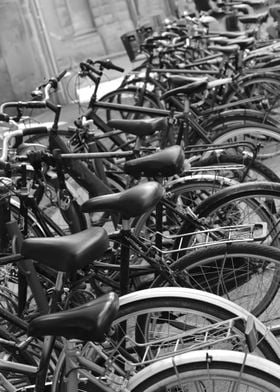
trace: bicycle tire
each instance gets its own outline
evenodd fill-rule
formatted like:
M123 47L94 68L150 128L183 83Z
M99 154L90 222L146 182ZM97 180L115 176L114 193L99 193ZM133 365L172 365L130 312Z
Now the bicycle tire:
M250 104L251 107L263 110L261 105L264 105L264 110L268 110L271 114L276 113L280 103L279 100L280 78L276 73L272 72L260 73L256 73L252 72L251 74L240 77L237 82L239 87L234 91L230 91L226 94L225 98L225 102L228 103L236 99L236 95L237 99L252 98L256 93L256 96L262 96L266 99L264 103Z
M164 198L159 204L162 204L164 209L164 218L162 230L163 234L165 232L175 234L179 232L181 227L186 228L183 224L184 220L185 219L171 210L172 207L176 209L182 207L183 210L187 206L193 210L195 210L201 202L208 199L213 192L216 192L226 187L236 184L236 182L228 178L210 174L202 174L182 177L166 184L165 188L167 200L172 203L169 209L169 205L165 206ZM136 218L133 222L134 234L139 237L141 237L143 241L149 241L153 243L155 238L155 234L157 230L156 223L156 208ZM187 226L190 232L196 229L192 226Z
M279 126L279 121L278 121L268 113L251 109L229 109L216 114L212 112L209 117L203 118L202 124L200 124L203 128L208 129L210 128L212 131L238 124L243 125L247 124L251 122L255 123L256 122L272 126Z
M110 92L100 98L99 101L103 102L116 103L122 105L122 104L129 105L138 106L138 96L140 92L138 88L133 86L129 86L131 87L119 88ZM105 110L103 109L97 109L96 113L106 122L112 119L123 118L121 119L145 118L145 115L140 116L139 114L135 114L128 112L123 111L115 110L109 108ZM161 109L163 108L158 105L157 98L150 92L145 92L144 95L143 102L140 106L152 108Z
M257 222L267 225L267 231L269 234L266 239L266 243L273 244L275 247L280 245L277 233L276 221L269 206L275 208L274 203L278 204L280 193L279 183L264 182L252 183L239 184L227 178L213 175L205 175L201 174L190 177L186 177L170 182L166 187L166 194L171 207L163 201L163 224L160 231L164 234L163 240L165 241L165 250L172 249L178 249L178 252L173 252L172 257L174 260L183 255L185 251L181 252L180 249L187 248L194 245L198 245L205 238L194 234L198 231L204 226L198 223L203 219L207 221L205 228L211 229L219 226L250 225ZM144 241L154 245L158 229L155 210L146 213L134 221L134 233ZM191 208L195 213L196 218L195 222L179 214L186 208ZM257 197L267 198L265 200L270 200L271 206L263 205ZM275 183L276 191L271 193L271 185ZM171 236L178 235L175 239L171 241ZM171 208L175 209L174 213ZM178 208L179 213L176 213Z
M259 181L257 182L247 183L234 185L228 188L215 193L207 199L207 202L203 202L196 208L195 212L199 218L206 217L209 219L215 220L215 224L219 224L217 219L221 219L224 225L231 224L240 224L256 222L257 215L267 223L268 235L261 241L279 248L280 246L278 235L279 225L278 211L280 203L280 186L279 182L263 182ZM187 222L186 227L182 227L182 232L186 232L189 230Z
M256 146L261 145L258 153L257 158L263 160L269 159L273 157L278 157L280 153L280 133L278 128L269 126L264 124L256 124L254 125L247 125L232 127L216 133L215 135L212 135L212 143L217 144L222 144L234 142L234 143L243 142L249 142Z
M280 384L279 367L271 362L253 355L239 352L234 352L222 350L204 350L185 354L166 359L152 365L134 376L130 381L128 387L131 392L159 392L163 390L173 391L177 390L189 392L215 390L215 392L229 392L237 389L241 391L270 392L275 392L279 391Z
M112 363L116 362L119 366L123 365L128 369L130 365L128 361L124 364L121 357L134 361L133 372L137 372L145 367L149 369L152 362L156 361L161 363L162 358L155 358L145 352L145 348L134 350L132 343L134 332L139 338L139 331L133 331L132 320L141 319L141 327L144 322L146 328L148 319L153 330L144 331L141 328L140 335L143 339L138 340L138 344L149 343L155 345L165 335L178 336L178 330L181 336L183 330L189 330L194 332L206 322L210 332L212 325L215 329L216 323L235 319L236 323L233 323L231 331L235 337L229 338L224 349L228 354L227 343L232 350L240 350L238 343L238 335L241 341L244 340L244 334L247 320L253 316L235 304L220 297L197 290L174 287L171 288L158 288L145 290L133 293L120 297L120 307L116 318L112 325L112 333L107 341L107 345L111 353L110 340L114 347L118 346L110 356ZM279 363L279 346L275 338L258 319L254 318L258 345L255 354ZM63 385L63 374L65 370L65 354L62 352L58 360L53 379L54 391L58 392ZM125 323L129 323L127 332L129 337L127 346L119 340ZM98 363L98 359L95 352L87 349L84 356L92 362L92 353ZM135 362L146 358L150 359L139 366ZM186 325L182 320L182 313L189 317ZM176 318L168 318L170 314L176 314ZM187 351L195 349L192 347L183 348ZM155 326L155 317L160 322ZM194 318L198 320L198 325L194 322ZM216 343L212 340L211 347ZM167 344L164 349L168 349ZM144 353L145 358L141 357ZM165 332L162 330L166 327Z
M219 165L226 165L230 166L239 165L244 165L244 169L237 170L231 169L229 170L225 169L225 173L220 171L219 170L219 175L229 178L233 178L235 180L239 182L246 182L260 180L265 180L275 182L280 182L280 178L277 174L261 161L257 159L252 158L247 154L229 154L225 152L211 154L207 157L203 157L203 156L199 159L192 161L192 167L203 167ZM246 174L246 170L247 166L249 169ZM218 173L219 168L218 166L217 171Z
M34 214L30 211L29 210L27 217L28 236L44 237L45 236L43 228L41 227L36 218ZM23 223L23 221L22 223L23 218L21 214L20 207L20 203L15 199L11 198L10 201L10 208L12 216L12 219L16 220L16 221L21 228Z
M186 254L171 265L174 274L178 274L178 283L181 278L181 285L207 291L219 295L224 296L250 312L256 316L262 316L263 323L267 320L268 308L278 292L280 277L280 250L277 248L261 244L245 242L235 243L230 243L208 246ZM158 286L159 284L156 279L153 284Z
M42 225L40 225L36 218L35 214L30 211L28 213L27 222L27 226L28 236L43 237L47 237L49 232L53 233L53 235L62 235L62 231L58 225L54 221L54 220L43 211L39 209L41 216L45 223L48 227L48 234L45 230ZM18 201L14 199L11 199L10 206L13 218L18 222L18 224L22 229L23 225L23 218L20 211L20 205Z
M235 318L239 319L234 325L241 340L243 339L247 321L252 315L244 309L232 302L219 296L197 290L178 287L162 287L143 290L120 297L120 305L118 314L113 324L114 329L121 328L124 322L129 323L129 328L130 338L135 339L140 345L150 341L156 344L156 340L165 337L170 337L181 333L185 331L210 325L220 321L224 321ZM267 328L255 317L254 322L257 333L258 346L255 354L260 355L277 363L280 362L279 355L280 349L277 340L271 332L267 334ZM230 348L234 350L239 348L232 341L224 343L226 348L228 343ZM135 354L139 356L146 350L135 348ZM132 352L131 341L129 341L130 355Z

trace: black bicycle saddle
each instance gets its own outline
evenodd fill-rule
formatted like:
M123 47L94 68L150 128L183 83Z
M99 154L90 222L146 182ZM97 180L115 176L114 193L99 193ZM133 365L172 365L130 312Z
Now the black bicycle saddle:
M124 191L112 194L95 197L90 199L81 205L81 211L87 213L95 211L105 211L122 214L121 215L123 219L128 219L139 216L143 214L155 206L159 202L163 195L164 191L163 187L159 183L152 181L142 183Z
M119 306L119 302L118 297L115 293L111 292L76 308L72 308L68 310L44 315L37 317L30 322L28 328L28 334L35 337L46 336L62 336L71 339L78 339L86 341L93 341L100 342L104 341L105 337L109 330L111 325L117 314Z
M176 145L166 148L153 154L127 161L124 166L124 172L136 178L147 177L153 177L151 178L160 177L169 177L174 175L179 174L183 171L185 156L184 152L181 146Z
M102 227L92 227L78 233L60 237L29 238L24 240L21 249L21 253L25 258L34 260L58 271L67 272L75 271L88 265L92 261L102 256L108 248L109 243L107 233Z

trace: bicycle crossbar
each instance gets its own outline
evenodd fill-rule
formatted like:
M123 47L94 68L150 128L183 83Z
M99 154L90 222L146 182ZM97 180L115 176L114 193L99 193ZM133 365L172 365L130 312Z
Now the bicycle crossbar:
M195 70L189 69L183 68L185 69L176 69L176 74L180 73L187 74L185 73L192 74L205 75L205 71L203 70ZM212 70L207 70L207 74L216 75L218 75L220 71ZM168 69L164 68L164 72L169 73L174 73L174 69ZM162 72L162 69L153 68L153 72ZM191 66L196 66L199 64L194 64Z
M170 111L162 109L154 108L149 108L141 106L126 105L108 102L97 101L94 105L97 108L110 109L114 109L121 112L129 112L145 114L154 115L159 117L163 116L166 117L170 116ZM174 112L177 114L181 114L181 112Z
M83 153L69 153L61 154L60 157L66 159L85 159L110 158L114 158L129 157L133 155L133 151L124 151L122 152L103 152Z

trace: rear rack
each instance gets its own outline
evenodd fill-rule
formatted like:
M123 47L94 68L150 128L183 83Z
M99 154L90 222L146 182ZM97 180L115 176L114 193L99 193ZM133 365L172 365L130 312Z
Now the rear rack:
M156 236L162 237L163 241L169 242L178 239L180 240L177 248L165 250L158 248L155 244L151 247L162 254L168 254L186 250L192 250L207 246L211 246L223 243L242 242L261 241L267 238L267 222L260 222L248 225L227 226L193 232L189 233L174 235L170 235L164 234L158 231L156 232ZM188 237L196 239L200 238L198 242L193 242L186 247L181 247L183 240Z
M128 372L133 372L137 366L145 366L162 359L172 357L182 353L203 349L217 347L217 348L227 342L229 342L231 349L245 352L247 349L254 351L258 344L257 335L253 318L248 318L247 321L240 317L235 317L230 319L225 320L202 327L195 328L191 325L178 321L179 325L175 325L173 336L151 340L147 342L141 343L136 342L134 338L126 334L116 342L111 340L104 343L105 351L108 354L107 363L117 364ZM234 331L235 323L240 321L244 322L245 332L243 336ZM97 347L90 341L83 349L83 355L86 355ZM179 333L178 330L185 330ZM167 333L170 333L170 329L168 329Z

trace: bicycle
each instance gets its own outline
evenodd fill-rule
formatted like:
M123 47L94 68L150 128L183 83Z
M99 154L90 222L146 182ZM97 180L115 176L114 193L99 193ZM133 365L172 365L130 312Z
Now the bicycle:
M269 217L270 219L272 218L270 217ZM224 251L224 250L223 249L223 251ZM274 291L275 291L275 290L274 289Z
M74 391L81 387L91 385L109 391L117 389L136 391L147 390L147 386L158 391L159 383L175 383L172 379L173 373L177 382L185 382L184 365L188 365L192 370L192 376L186 376L189 384L197 380L194 367L199 375L199 382L196 381L194 385L206 386L211 379L212 385L217 369L215 365L219 360L219 369L222 369L227 380L222 382L223 388L227 385L229 376L235 380L238 375L236 387L247 383L262 387L262 391L276 391L275 387L279 387L279 365L265 359L248 354L247 350L253 349L254 345L253 333L248 328L247 343L248 348L245 352L234 352L226 350L212 350L193 351L178 355L175 350L174 354L169 353L166 359L150 361L142 371L134 373L138 363L125 359L125 369L114 355L119 350L122 355L121 345L115 346L115 342L110 337L110 326L118 308L118 300L115 294L109 293L92 302L72 310L38 317L32 320L29 326L29 335L34 336L50 335L51 344L45 339L45 355L41 357L39 366L31 366L0 360L0 370L23 374L35 379L35 388L38 392L45 389L46 383L45 376L49 358L49 354L54 338L58 334L64 337L64 348L60 355L52 381L52 391L58 391L65 386L67 390ZM18 390L2 372L1 383L11 391ZM214 324L211 328L217 332L217 328L222 328L221 324ZM182 341L183 337L179 335L176 340ZM220 375L215 383L216 387L221 377ZM86 323L81 324L79 319L83 319ZM207 332L207 328L202 328L201 331ZM253 374L248 382L248 375ZM257 375L261 369L261 376ZM206 366L207 373L203 370ZM142 360L142 366L146 363ZM200 330L195 331L199 334Z
M189 108L189 98L185 98L185 107L184 114L174 113L160 109L146 108L142 108L135 106L125 105L112 102L104 102L96 100L96 93L101 77L97 77L93 74L95 70L99 74L101 73L91 65L92 61L88 63L83 62L82 68L84 73L90 77L95 84L95 89L90 100L88 112L84 114L84 118L92 119L94 124L105 134L109 131L108 125L104 125L104 121L98 115L98 109L103 109L111 111L118 118L117 112L124 113L146 114L150 116L166 117L169 123L175 122L176 127L176 118L182 116L182 120L184 131L190 127L192 131L184 143L195 144L202 140L202 142L208 144L212 142L216 144L228 142L234 139L235 135L239 141L241 135L246 135L246 140L250 140L252 143L256 143L270 141L276 145L276 150L279 139L279 133L277 129L271 126L250 121L246 125L234 124L229 116L229 126L227 126L223 123L223 129L215 135L207 133L198 122ZM160 99L166 99L176 94L184 94L184 97L193 94L198 91L202 91L207 89L207 82L203 80L168 91ZM127 150L129 144L135 141L125 139L117 140L117 133L113 134L107 133L113 143L112 148L120 148ZM128 120L132 122L122 126L122 119L120 120L109 120L110 130L112 126L120 130L129 128L132 129L139 120ZM259 156L263 156L260 151ZM264 158L268 157L264 153Z
M96 78L91 70L93 67L89 64L87 64L82 66L84 70L88 67L90 67L88 71L91 77L97 82L96 86L95 91L92 96L92 103L95 103L91 111L89 108L88 114L84 117L92 118L95 124L97 124L98 128L103 130L104 134L104 138L99 135L97 139L98 148L99 148L103 151L108 149L108 142L109 138L120 148L126 150L130 149L131 143L134 143L133 139L129 140L128 142L121 138L118 131L113 131L112 133L112 128L107 126L101 118L95 114L95 108L99 107L100 102L95 102L96 98L96 93L100 81L100 77ZM259 129L258 125L254 130L248 126L238 130L229 128L230 133L229 137L232 137L232 135L244 133L247 135L251 133L253 134L253 141L260 140L255 138L254 131L261 134L267 135L268 141L270 137L276 142L279 135L274 133L271 128L267 129ZM209 138L205 134L202 128L192 120L189 118L188 120L203 140L209 143ZM155 111L151 109L142 108L142 109L135 107L130 107L129 111L130 110L138 111L140 113L141 109L144 114L155 115ZM167 116L170 114L167 110L166 112L161 111L156 114L159 115ZM158 126L164 127L164 121L159 121ZM136 125L133 122L127 126L131 125L131 129ZM119 109L123 108L123 105L117 105ZM108 67L112 66L108 63L104 62ZM171 113L171 123L173 120L173 116ZM224 123L224 116L220 120ZM44 84L44 88L46 88L48 84ZM59 134L64 134L61 130ZM157 126L155 122L155 131ZM103 67L103 62L102 63L101 68ZM232 119L231 117L230 122L231 124ZM266 140L262 138L261 141ZM99 71L96 72L100 75ZM103 142L106 138L107 141Z
M110 253L105 257L105 263L93 264L93 271L90 267L86 274L82 273L80 283L91 278L92 286L96 292L102 291L106 286L111 285L117 289L119 284L116 280L120 272L122 276L121 282L122 294L128 291L128 245L135 255L141 255L145 260L149 262L154 269L148 268L145 266L131 266L130 272L132 278L141 282L141 277L153 274L156 272L164 275L167 280L172 284L176 283L176 278L182 279L183 275L180 278L180 271L184 271L185 267L186 257L178 265L183 267L178 269L178 276L165 263L164 257L161 262L161 257L155 257L153 250L153 246L150 250L150 239L144 242L128 231L129 228L127 219L136 215L144 213L148 203L149 208L162 197L162 191L159 184L154 182L141 184L123 193L121 199L118 194L107 197L96 198L89 201L84 208L91 210L97 209L102 211L109 208L109 209L117 212L122 211L125 217L123 229L118 236L114 234L110 237L117 244L122 243L121 254L122 266L120 267L117 262L118 258L118 252L114 255L114 250L110 257ZM267 305L276 293L276 287L274 284L277 280L277 261L276 263L275 276L272 272L271 285L266 287L264 295L263 304ZM33 243L41 250L43 245L38 237L27 241ZM256 255L264 257L269 250L258 248L256 251ZM218 241L224 229L222 227L211 233L214 237L218 234ZM214 249L219 254L218 250L227 257L223 246L218 246ZM160 250L159 239L155 243L156 247L154 248L157 252ZM47 251L40 256L38 260L45 260ZM139 192L145 194L145 200L139 199ZM108 275L106 279L107 271L112 269L112 278ZM233 227L232 230L238 234L239 227ZM254 238L254 233L252 237L246 237L242 240L246 241ZM179 247L176 253L181 252L183 247ZM116 257L116 261L112 263L111 257ZM184 278L182 282L184 286L189 280L184 283ZM148 252L152 251L150 258ZM109 257L110 263L106 262ZM229 242L233 241L232 236ZM250 255L252 256L253 252L252 249ZM241 282L237 278L236 282ZM263 309L261 304L259 309ZM241 231L244 227L240 227ZM48 239L52 243L52 239ZM214 243L208 245L216 245ZM229 261L231 256L229 253ZM48 267L55 267L51 265ZM248 251L248 245L246 251Z
M96 250L95 255L96 258L98 253L103 252L106 247L106 237L101 229L98 230L93 228L81 233L70 236L66 239L65 237L49 239L45 238L30 239L24 240L22 248L22 257L28 258L30 257L51 267L55 266L58 270L71 270L83 265L88 262L90 254L94 253L94 249ZM119 319L115 318L115 326L119 323L122 329L123 327L124 319L131 320L132 314L129 308L132 306L134 314L141 316L142 322L148 317L148 319L156 312L162 312L167 316L168 307L170 306L171 312L177 312L177 316L181 321L177 320L177 329L183 328L182 318L186 309L182 299L184 294L187 301L190 296L190 292L182 293L177 289L172 289L173 293L164 291L166 289L155 290L157 291L141 291L140 296L134 293L132 297L128 295L123 300L123 304L126 308L123 307L122 314L118 315ZM59 324L65 334L65 327L68 332L66 333L76 333L77 327L76 323L67 329L65 323L61 323L60 314L56 314L52 315L48 315L32 320L30 328L35 325L37 319L38 325L37 333L33 331L33 334L38 335L44 334L43 325L40 328L40 324L45 317L47 322L46 327L49 335L51 333L58 334L58 326ZM211 308L208 304L207 309L208 316L205 318L209 320L211 312L215 319L217 316L217 306L221 306L223 304L222 300L209 297L209 305L213 299L214 309L210 311ZM232 307L234 313L241 315L242 313L247 317L245 311L239 310L235 307L224 303L224 309L227 309L224 316L219 317L227 317L225 324L230 326L232 330L232 322L228 320L229 315L228 311ZM269 334L265 329L258 327L258 333L265 334L265 340L260 338L260 349L266 341L269 342ZM241 324L237 324L239 319L235 320L237 329L242 333L242 329L244 325L241 318L240 320ZM199 299L202 295L198 294L195 298L195 292L192 292L194 304L198 300L197 306L199 306ZM266 355L274 355L274 359L277 360L277 355L272 353L276 351L275 348L268 350ZM27 340L25 345L21 345L21 350L26 350L26 345L30 344L30 340ZM43 308L41 306L41 310L44 314L47 309L46 302L42 302L45 304ZM57 319L57 323L54 324L52 329L49 323L50 321ZM164 318L160 317L159 320L159 324L162 328ZM13 369L12 365L6 363L6 370ZM91 319L97 317L91 312L87 312ZM210 322L210 328L214 328L214 336L216 333L216 325L214 326ZM66 317L66 318L75 314L75 311L70 311ZM1 344L9 347L8 343L2 339ZM169 305L163 299L166 295L169 299ZM24 370L25 374L28 374L28 366L25 365ZM92 328L96 333L96 325L91 323ZM16 315L10 315L11 319L17 320ZM32 290L37 289L38 291L38 287L31 284ZM174 345L174 336L170 343L172 348ZM50 256L50 251L55 257L44 257L48 254ZM136 298L139 305L132 305ZM42 362L49 356L42 355ZM155 299L158 295L159 301L157 306ZM167 317L165 322L169 323L171 318ZM153 315L153 324L155 328L155 319ZM16 370L20 371L20 366L16 366ZM32 369L31 375L34 375L34 366ZM61 284L61 278L59 278L57 282ZM273 339L269 343L274 346ZM2 313L0 309L1 314L7 315L7 312ZM84 305L83 308L90 306L91 305ZM139 315L139 306L140 305L141 312ZM100 328L103 333L105 328ZM9 257L8 262L13 261ZM81 310L77 309L78 315ZM79 326L81 326L80 319L79 320ZM262 350L266 350L264 345ZM122 355L124 355L124 351L122 349ZM166 347L166 342L164 342L164 346ZM152 292L154 296L150 296ZM206 297L204 293L202 297ZM169 298L173 297L173 301ZM173 313L173 321L175 316ZM3 263L6 260L2 259ZM47 347L50 347L48 342ZM140 366L143 366L142 361ZM83 244L81 251L81 244ZM61 290L59 287L55 288ZM205 316L205 310L203 310L204 314ZM39 373L40 377L43 375ZM218 342L222 343L219 339ZM61 257L63 254L65 257ZM150 301L150 307L148 306Z
M70 162L69 160L66 169L70 174L74 178L78 181L78 183L84 187L89 191L90 195L96 195L111 192L109 188L88 170L86 170L85 166L76 162ZM64 217L66 216L67 221L67 214L69 214L68 223L72 221L75 223L74 228L72 228L72 232L75 231L79 231L85 224L82 218L75 218L77 215L77 209L73 203L73 199L69 193L69 190L65 189L64 181L62 181L60 192L60 201L68 208L62 211ZM56 133L56 126L54 126L54 130L51 134L52 142L54 146L58 147L63 151L69 152L67 147L63 144L59 137ZM43 102L39 102L41 108L47 104ZM35 103L30 103L26 102L25 105L39 105ZM17 136L17 134L10 133L10 138L13 135ZM24 107L24 103L20 103L20 107ZM265 172L265 176L270 172L266 170ZM50 107L54 110L54 104ZM243 164L244 160L242 157L241 161ZM256 165L256 170L259 171L259 169ZM17 102L13 105L19 105ZM21 132L19 131L18 135L21 135ZM81 223L76 224L79 220ZM238 169L242 168L239 165ZM219 156L217 160L219 163ZM251 163L248 164L252 167ZM130 155L132 153L126 153ZM248 171L246 168L246 174ZM272 177L275 181L275 177ZM54 200L52 203L56 202ZM5 157L3 153L4 159ZM59 185L55 185L56 187ZM58 114L57 119L58 121Z
M146 43L141 46L148 57L142 75L137 75L138 69L125 77L119 89L106 95L101 99L113 102L125 103L129 93L133 98L133 87L136 104L141 105L141 100L149 98L161 108L160 93L165 92L167 88L174 88L181 78L181 84L187 84L198 80L197 76L206 77L212 81L213 75L217 78L223 78L219 86L212 90L206 99L196 93L198 104L192 106L197 116L202 111L204 120L207 115L238 106L247 108L259 106L265 114L255 112L254 122L258 118L262 121L267 123L267 114L276 103L279 80L277 76L277 58L274 65L267 60L265 64L252 65L260 55L256 57L258 52L250 55L246 54L247 46L252 46L253 38L246 39L242 36L231 40L225 37L206 35L206 39L215 42L216 46L208 46L215 54L194 60L190 64L183 56L178 55L179 51L185 52L191 47L184 44L184 39L178 37L179 42L167 44L168 33L146 39ZM172 97L168 101L175 109L181 111L184 105L179 100ZM189 39L189 34L184 34L188 41L205 40L204 35L199 34ZM270 102L269 109L262 101L264 97ZM243 111L244 119L249 120L249 113ZM198 50L195 44L193 48L193 56ZM158 66L152 65L158 57ZM270 125L275 121L269 117ZM168 73L175 74L175 76L168 76ZM266 53L270 50L267 46ZM113 117L108 117L107 110L107 120ZM189 76L179 76L184 74ZM128 88L127 93L124 88ZM220 46L224 44L229 46ZM167 66L169 61L171 65Z
M84 210L89 211L94 211L94 209L97 209L98 211L102 211L107 208L108 208L112 211L112 207L117 213L120 207L117 203L115 204L110 205L111 201L114 203L118 200L120 196L118 194L116 195L112 195L108 197L110 198L103 197L91 200L87 202L85 208L84 206ZM106 270L109 268L113 268L114 271L116 271L120 268L116 265L113 265L109 266L109 264L102 264L98 267L100 267L101 272L100 276L96 275L95 280L101 280L101 282L105 283L105 286L109 284L113 284L115 288L119 286L115 282L109 279L104 278L103 273L102 271ZM268 290L266 298L263 303L264 304L266 303L265 307L267 307L277 290L277 284L273 284L278 281L277 280L277 268L276 268L274 277L271 281L271 285ZM140 251L138 246L136 245L136 248L132 248L137 244L139 245L139 241L132 238L132 240L130 244L131 249L135 249L135 254L139 254ZM268 215L267 216L266 220L271 222L271 214L270 210L266 211L266 209L261 209L262 213L261 211L262 221L265 216L264 214ZM270 196L269 197L271 190L271 185L269 184L265 184L264 187L264 197L269 198ZM127 254L127 245L125 245L124 239L116 237L113 236L114 241L120 242L124 245L124 254ZM254 198L253 194L258 194L258 192L254 192L251 196L253 205L254 206L253 211L256 212L256 208ZM148 245L153 237L151 237L145 235L143 238L141 233L141 237L143 241L144 237L145 239L146 242L148 238ZM175 247L175 253L180 254L180 249L183 249L182 248L181 244L179 247ZM160 243L163 240L159 238L160 239L157 239L156 245L159 249L161 248ZM179 215L180 219L184 219L186 218L182 216L180 217L180 213L176 212L177 211L173 209L173 213ZM221 246L221 255L225 255L225 248ZM93 284L93 286L95 290L99 290L100 289L99 285ZM275 224L276 223L271 223L271 229L269 229L270 232L270 230L274 230ZM130 202L125 202L122 204L129 204L134 203L131 205L134 205L135 201L135 199L133 202L129 201ZM172 207L167 202L167 208L171 209L172 211ZM149 231L150 231L150 233L152 228L151 225L147 226ZM128 191L127 195L129 194L133 195L133 189L132 191ZM145 250L143 254L145 259L146 259L147 255ZM139 272L139 268L137 269L138 277L140 277L141 273ZM186 233L191 233L191 230L187 231L187 230L183 232ZM126 196L124 194L123 196L123 200L126 200ZM272 232L268 234L273 237ZM127 223L125 226L127 231L128 225L127 227ZM156 231L158 231L160 234L161 230L160 229ZM129 211L128 214L131 214L131 211ZM160 237L157 234L156 238ZM253 253L254 252L251 252L251 257ZM277 189L276 185L274 189ZM139 234L142 231L138 231ZM196 236L195 232L193 235ZM220 274L223 275L222 271ZM143 224L142 226L140 225L143 229ZM120 258L124 258L125 260L124 256ZM216 289L214 285L214 290ZM273 197L275 197L276 193L275 194ZM174 240L170 241L172 243L173 241ZM67 159L67 155L66 153L66 157ZM262 206L261 204L261 208L263 208ZM276 231L275 236L277 232L278 231ZM230 276L234 276L234 272L233 275ZM253 186L252 189L254 188ZM230 190L229 193L231 192ZM132 212L134 213L135 211ZM131 215L134 216L133 214ZM167 229L168 231L168 226ZM141 250L141 245L140 248ZM261 254L260 252L259 255ZM153 271L148 271L151 272Z

